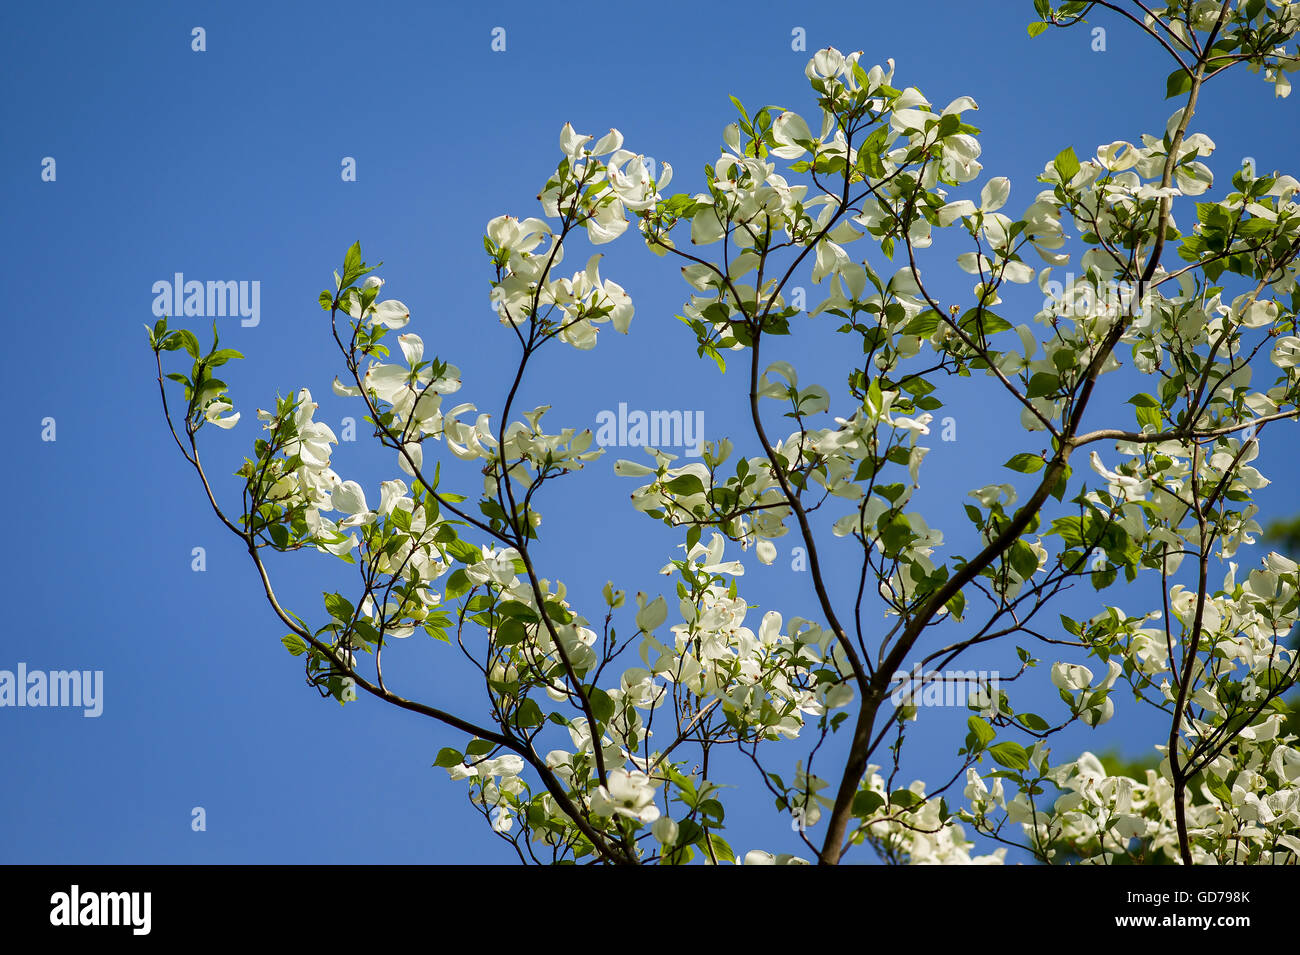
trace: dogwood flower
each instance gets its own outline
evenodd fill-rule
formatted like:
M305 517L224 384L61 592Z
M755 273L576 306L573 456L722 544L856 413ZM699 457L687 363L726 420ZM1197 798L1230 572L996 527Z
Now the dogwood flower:
M240 417L239 412L223 418L219 417L222 413L233 409L231 403L224 400L218 400L210 403L204 411L205 420L223 429L228 430L236 425Z
M655 793L655 782L642 771L628 771L620 768L611 770L608 775L608 786L600 786L592 798L592 810L599 815L619 815L643 824L651 824L660 817L660 811L654 803Z

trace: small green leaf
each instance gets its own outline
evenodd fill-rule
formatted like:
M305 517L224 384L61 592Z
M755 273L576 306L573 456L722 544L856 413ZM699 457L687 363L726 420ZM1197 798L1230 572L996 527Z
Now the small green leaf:
M449 600L453 600L463 595L471 589L472 584L463 568L458 568L448 576L445 588L445 597Z
M1067 147L1054 159L1054 165L1063 183L1068 183L1079 171L1081 167L1078 159L1071 146Z
M990 724L979 716L972 716L968 718L968 725L971 731L975 736L980 746L985 748L996 736L996 732Z
M911 808L923 802L924 798L918 795L910 789L899 789L890 794L889 800L891 805L903 808Z
M1026 393L1026 398L1044 397L1055 393L1060 387L1060 380L1058 376L1043 372L1037 372L1031 376Z
M855 795L852 805L852 812L854 816L865 818L870 816L885 804L884 796L880 793L873 790L861 790Z
M997 763L1013 770L1026 770L1029 765L1028 753L1020 744L1013 741L1005 741L989 748L988 752Z
M1181 95L1191 90L1193 80L1191 74L1184 69L1180 68L1169 75L1167 79L1167 86L1166 99Z
M504 616L518 619L526 623L535 623L540 619L536 611L528 605L516 600L503 601L496 609L498 613Z
M731 847L722 837L715 833L710 832L709 839L713 849L714 856L721 861L731 863L735 863L735 856Z
M1026 728L1036 732L1041 732L1049 729L1049 724L1041 717L1033 713L1027 712L1016 714L1016 719L1022 723Z
M482 552L480 548L461 539L456 539L447 544L447 552L457 560L466 564L473 564L482 561Z
M683 474L666 483L664 487L668 492L678 496L687 496L704 492L704 487L700 478L694 474Z
M589 699L593 714L598 722L606 725L615 713L615 704L612 698L604 691L598 688L590 687L589 692Z
M523 641L527 635L526 627L516 618L506 618L494 633L494 642L499 646L513 646Z
M344 285L349 284L345 277L361 269L361 254L359 240L348 249L345 258L344 266L345 278Z
M325 607L333 618L342 622L348 622L354 614L354 608L350 601L336 593L324 593L324 599Z
M200 347L197 338L192 332L187 329L181 329L176 333L179 337L181 344L185 349L193 358L198 359L200 355Z
M1034 473L1042 469L1045 463L1041 455L1028 453L1018 453L1003 466L1021 473Z
M964 595L961 591L957 591L947 602L945 606L953 618L961 621L963 618L966 601Z
M448 768L460 765L463 761L462 753L452 748L447 747L439 750L433 767Z
M1012 543L1008 556L1012 567L1023 580L1029 580L1039 567L1039 558L1032 548L1022 539L1018 539Z
M299 637L293 634L289 634L281 638L282 643L289 652L294 656L299 656L306 652L308 648L307 644Z
M1161 413L1159 407L1154 407L1142 406L1135 409L1135 416L1139 426L1145 430L1149 427L1152 432L1158 432L1161 426Z

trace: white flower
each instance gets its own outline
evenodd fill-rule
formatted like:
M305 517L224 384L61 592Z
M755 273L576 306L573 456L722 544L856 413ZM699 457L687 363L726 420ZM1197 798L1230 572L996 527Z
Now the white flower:
M1094 674L1086 666L1062 663L1055 663L1051 670L1051 682L1059 688L1074 691L1084 689L1090 686Z
M332 509L346 513L350 516L339 523L341 527L349 527L367 523L373 520L373 514L369 511L365 497L364 490L354 481L346 481L332 491L331 498Z
M787 853L783 853L774 855L762 850L752 850L745 854L743 865L811 865L809 861Z
M409 310L402 302L395 300L386 300L373 305L374 311L372 317L374 323L392 329L404 327L409 321L410 315Z
M662 816L653 823L652 830L653 836L657 841L666 846L675 844L679 830L678 824L670 817Z
M204 415L207 421L223 429L231 429L239 420L240 416L239 412L225 418L218 417L221 413L231 410L233 406L228 401L218 400L210 403L205 410Z
M552 230L545 221L535 218L530 218L520 221L511 216L503 215L490 220L487 226L487 237L501 249L520 255L532 252L545 236L550 235Z
M630 771L619 768L608 773L608 786L601 786L593 796L591 803L593 812L604 816L619 815L646 824L652 823L660 817L660 811L654 804L655 784L646 774L638 770Z
M398 336L399 345L409 365L413 367L422 360L424 348L422 340L419 336L413 333L408 333Z
M659 596L653 601L641 608L636 615L636 622L638 629L647 633L651 632L663 624L667 617L667 607L663 597Z
M1122 495L1126 501L1133 501L1142 499L1149 493L1151 485L1150 479L1139 479L1135 477L1110 471L1105 468L1098 454L1094 451L1090 456L1090 463L1094 471L1111 483L1109 489L1112 494Z

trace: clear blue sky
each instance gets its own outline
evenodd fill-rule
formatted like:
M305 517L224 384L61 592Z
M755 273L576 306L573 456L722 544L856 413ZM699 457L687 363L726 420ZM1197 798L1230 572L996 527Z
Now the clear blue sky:
M165 430L142 322L152 322L152 283L182 271L188 278L261 281L260 325L220 320L224 342L249 356L227 370L242 423L228 434L206 429L206 463L230 502L233 470L257 433L254 410L303 385L320 401L319 419L336 425L357 406L329 392L339 364L315 299L355 239L412 313L427 350L463 368L466 400L499 407L512 340L491 314L481 232L493 215L539 215L534 197L558 158L557 133L565 120L592 134L619 127L631 148L675 165L674 191L697 191L733 112L726 95L812 112L802 53L791 51L791 29L804 27L809 48L864 49L864 64L897 60L896 85L918 85L939 106L964 93L978 100L985 174L1012 177L1011 213L1032 201L1037 171L1059 151L1161 132L1174 104L1162 100L1168 65L1144 36L1106 16L1106 51L1094 53L1086 28L1028 39L1029 3L743 4L729 13L695 4L599 5L581 11L542 4L64 3L13 5L0 38L6 141L0 157L10 343L0 354L6 413L0 417L1 483L8 521L0 668L104 670L104 715L94 720L68 710L0 709L0 862L501 862L512 860L432 758L460 735L367 699L343 709L306 687L239 543L218 526ZM745 436L744 382L695 359L689 332L672 317L688 293L673 261L654 258L630 235L607 249L601 272L626 286L638 309L628 339L605 331L594 354L555 348L533 370L521 406L551 402L550 426L592 427L601 409L703 409L709 436ZM621 449L544 498L543 573L564 578L588 608L607 578L629 591L658 589L674 538L625 504L635 485L611 474ZM960 501L971 488L1010 478L1000 462L1042 443L1005 426L1005 408L980 382L944 394L960 438L931 444L922 493L954 551L971 551ZM1277 100L1259 77L1240 72L1207 88L1196 125L1220 144L1212 166L1222 182L1247 154L1263 169L1291 168L1300 139L1295 100ZM484 707L449 648L413 639L391 657L407 693L479 715ZM312 553L270 563L286 603L311 620L320 618L320 591L349 581L340 563ZM794 851L796 842L749 772L735 775L751 795L731 798L734 846ZM749 566L741 587L760 608L816 616L808 576L790 571L788 538L774 567ZM801 321L783 356L835 391L848 364L827 324ZM1295 509L1295 440L1279 426L1261 461L1274 483L1258 496L1266 516ZM334 466L376 496L379 480L397 475L389 456L360 443L340 446ZM1106 731L1060 739L1061 748L1131 743L1153 725L1125 702ZM908 779L947 764L960 741L952 716L910 762ZM970 283L945 253L927 264L944 295L968 296ZM850 550L844 545L835 590L847 597ZM1006 311L1022 322L1036 310L1036 293ZM1140 594L1111 592L1106 601L1145 610ZM340 181L342 157L356 157L358 182ZM206 809L207 832L191 832L191 809ZM206 547L207 572L191 571L193 547ZM191 28L205 28L207 52L191 51ZM42 158L56 159L57 181L41 181ZM496 26L506 28L506 52L489 49ZM57 420L57 441L40 440L45 417ZM565 265L586 261L580 245Z

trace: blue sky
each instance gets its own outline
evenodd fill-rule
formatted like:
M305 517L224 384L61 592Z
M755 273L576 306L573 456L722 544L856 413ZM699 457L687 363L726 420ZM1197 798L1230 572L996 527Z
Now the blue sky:
M153 282L173 277L260 281L260 324L219 319L223 342L248 356L226 370L242 423L228 434L206 429L205 461L229 502L237 498L231 473L256 435L254 409L305 385L321 404L316 418L335 425L357 405L329 392L340 365L315 299L355 239L411 313L427 349L464 370L464 399L498 408L513 368L512 338L491 313L481 231L496 214L539 215L534 197L557 161L560 125L598 134L616 125L631 149L674 164L672 191L697 191L733 112L726 96L813 112L802 68L810 54L791 50L792 29L804 28L809 51L828 45L897 63L896 86L917 85L938 105L966 93L978 101L985 176L1010 176L1014 211L1032 201L1041 167L1068 144L1079 151L1161 130L1175 105L1164 100L1165 55L1128 25L1104 17L1105 51L1094 51L1087 27L1027 38L1030 2L820 5L754 2L728 13L691 4L603 5L581 14L542 5L324 4L61 3L12 7L0 40L8 144L0 153L8 282L16 294L0 363L9 413L0 418L0 487L10 504L0 668L104 670L104 715L92 720L70 710L0 708L0 862L505 862L511 859L432 758L460 735L367 699L343 709L306 686L239 542L219 527L166 433L142 322L152 322ZM708 437L747 436L744 380L696 359L688 331L672 317L688 294L673 262L652 257L631 233L605 250L602 272L628 289L638 309L628 338L604 331L595 353L553 348L533 368L518 407L550 403L549 426L591 427L606 408L704 410ZM564 579L592 618L606 578L630 592L658 589L676 537L626 506L635 484L612 475L613 460L641 452L617 449L544 499L543 574ZM950 533L948 553L970 549L960 502L970 489L1009 478L1001 462L1042 442L1006 426L1008 406L979 381L942 393L959 439L933 445L918 499ZM1211 166L1223 182L1245 156L1287 172L1300 142L1295 100L1277 100L1261 78L1239 71L1206 88L1195 127L1220 144ZM408 694L478 714L484 708L448 647L412 640L393 656ZM730 831L736 849L796 850L796 842L750 773L736 772ZM772 568L747 556L742 588L760 608L816 616L809 576L790 570L788 538ZM344 565L314 553L270 562L284 601L309 619L320 617L320 590L347 585ZM850 365L828 323L806 321L768 357L794 360L804 379L836 387ZM1260 458L1273 484L1257 496L1265 517L1295 510L1295 434L1279 425ZM1060 738L1062 750L1132 744L1155 726L1128 701L1105 730ZM334 467L373 494L397 469L363 441L338 447ZM907 769L936 776L962 741L941 718ZM946 253L928 258L940 293L964 302L971 284ZM1116 385L1094 413L1113 422L1130 391ZM849 549L843 544L833 584L841 599L850 594ZM1150 604L1135 590L1103 598L1135 611ZM1004 310L1022 322L1036 311L1036 292ZM342 158L356 158L357 182L341 181ZM206 548L206 572L191 570L192 548ZM492 28L506 28L506 51L491 51ZM206 810L207 831L191 831L192 808ZM191 50L192 28L206 30L206 52ZM41 181L43 158L55 158L56 181ZM56 420L57 440L41 441L44 418ZM579 267L588 254L578 245L565 264ZM189 320L203 340L211 323ZM1103 599L1084 594L1078 613Z

